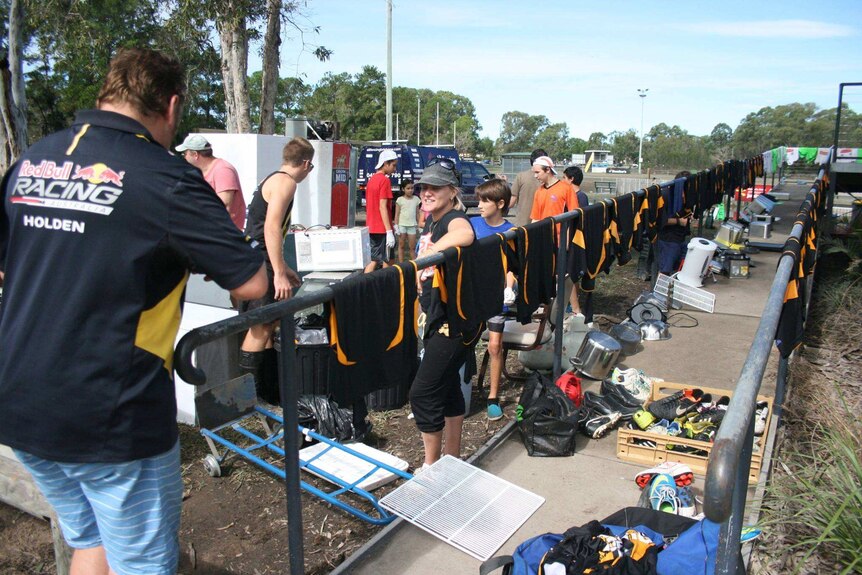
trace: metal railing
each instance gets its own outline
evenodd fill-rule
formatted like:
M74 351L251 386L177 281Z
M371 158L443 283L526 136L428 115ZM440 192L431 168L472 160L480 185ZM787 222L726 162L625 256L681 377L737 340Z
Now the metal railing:
M739 573L744 568L739 563L740 536L748 489L748 479L752 455L757 397L775 339L787 287L797 261L792 254L785 253L780 257L776 272L762 316L724 418L714 440L708 463L704 493L704 511L707 518L721 524L715 572L720 575ZM772 418L780 416L788 372L788 359L780 355L776 379L776 392ZM797 219L789 236L804 243L803 226ZM824 164L806 200L816 193L819 183L828 172L828 164ZM815 209L813 201L810 209Z
M750 465L753 428L753 408L777 325L792 259L782 258L763 317L745 367L716 441L711 460L721 460L715 465L711 465L707 481L706 510L710 518L723 522L719 561L727 561L727 552L732 548L730 534L734 534L738 553L741 509L745 501L745 489L734 489L735 484L747 486L747 476ZM254 325L280 321L281 342L295 341L294 314L304 309L331 301L334 295L332 288L324 288L309 294L273 304L190 331L180 340L175 351L175 367L181 378L192 385L204 385L207 376L191 362L193 353L198 346L244 331ZM290 573L297 575L304 573L304 557L298 450L285 450L284 460ZM298 386L283 374L297 374L296 353L285 353L291 346L283 345L279 362L279 386L284 419L284 445L299 445L297 404ZM554 324L555 346L553 364L553 376L555 381L562 372L563 321L566 305L562 301L556 306ZM566 242L558 242L556 265L557 298L565 295L566 255ZM568 238L570 228L580 216L580 212L572 211L552 218L561 225L560 237ZM443 252L416 261L418 269L444 263L445 257ZM724 500L732 494L734 498L733 515ZM504 233L506 239L515 239L515 230ZM786 377L786 360L783 369L779 368L779 378ZM642 189L631 193L643 198L647 190ZM792 232L798 236L802 228L797 225ZM496 241L493 236L479 241ZM613 200L607 199L602 202L609 206ZM666 186L672 182L661 182L659 186Z
M206 374L192 364L193 351L202 345L247 330L250 326L280 321L281 342L295 341L296 331L294 316L299 311L331 301L334 295L332 289L327 287L308 294L253 310L243 314L191 330L179 342L175 351L175 368L180 377L188 383L198 386L206 384ZM284 456L290 574L299 575L304 573L304 556L299 457L297 449L284 449ZM300 439L297 407L298 389L293 377L288 378L283 374L297 374L296 352L286 353L292 346L283 345L279 361L279 386L284 422L284 445L299 445ZM555 350L553 368L554 379L558 378L562 370L561 362L562 350L562 327L566 305L558 305L555 326ZM556 264L557 293L563 295L566 265L566 244L560 242ZM561 224L560 237L568 237L569 226L581 215L576 210L552 218ZM416 261L418 269L444 263L445 251ZM515 238L515 231L511 230L503 234L507 240ZM494 235L478 241L483 242L498 241Z

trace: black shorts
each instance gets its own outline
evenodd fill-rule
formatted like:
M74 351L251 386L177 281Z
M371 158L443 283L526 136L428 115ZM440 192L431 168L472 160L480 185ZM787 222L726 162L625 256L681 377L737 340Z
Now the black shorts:
M461 390L461 377L459 371L465 363L470 346L465 346L461 337L449 337L436 331L424 339L424 355L409 393L411 406L418 429L423 432L430 433L441 431L444 427L446 417L454 417L465 415L466 408L463 394Z
M240 300L238 309L242 313L268 305L275 302L274 273L271 263L267 255L265 253L265 264L268 286L267 292L260 298L252 300Z
M387 263L391 260L390 251L386 245L386 233L378 234L369 234L371 259L373 261Z

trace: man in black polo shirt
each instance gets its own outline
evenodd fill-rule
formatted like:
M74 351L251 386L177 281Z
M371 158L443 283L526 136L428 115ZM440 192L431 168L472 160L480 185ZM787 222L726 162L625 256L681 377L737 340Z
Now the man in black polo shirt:
M175 573L178 554L178 531L182 488L172 364L173 343L179 326L184 288L190 271L206 274L240 300L262 296L267 286L260 253L249 246L197 169L167 152L180 118L185 90L184 70L177 61L153 50L122 50L112 62L95 109L79 112L71 129L52 134L32 146L6 173L0 187L0 269L6 277L0 314L0 442L12 447L57 511L64 536L75 550L71 572L102 573Z

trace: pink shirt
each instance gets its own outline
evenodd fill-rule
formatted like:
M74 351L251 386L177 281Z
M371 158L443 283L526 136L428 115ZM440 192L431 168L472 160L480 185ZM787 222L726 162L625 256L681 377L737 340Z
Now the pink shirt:
M233 197L228 207L228 211L232 221L240 231L244 230L246 214L246 207L237 171L231 164L220 158L216 158L208 171L204 176L205 179L217 193L231 190L235 190Z

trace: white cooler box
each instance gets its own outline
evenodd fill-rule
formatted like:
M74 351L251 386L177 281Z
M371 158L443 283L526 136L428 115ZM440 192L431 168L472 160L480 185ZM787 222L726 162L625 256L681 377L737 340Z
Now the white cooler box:
M355 227L353 228L302 231L294 234L296 253L296 258L298 271L346 271L362 269L371 262L369 235L367 227Z

